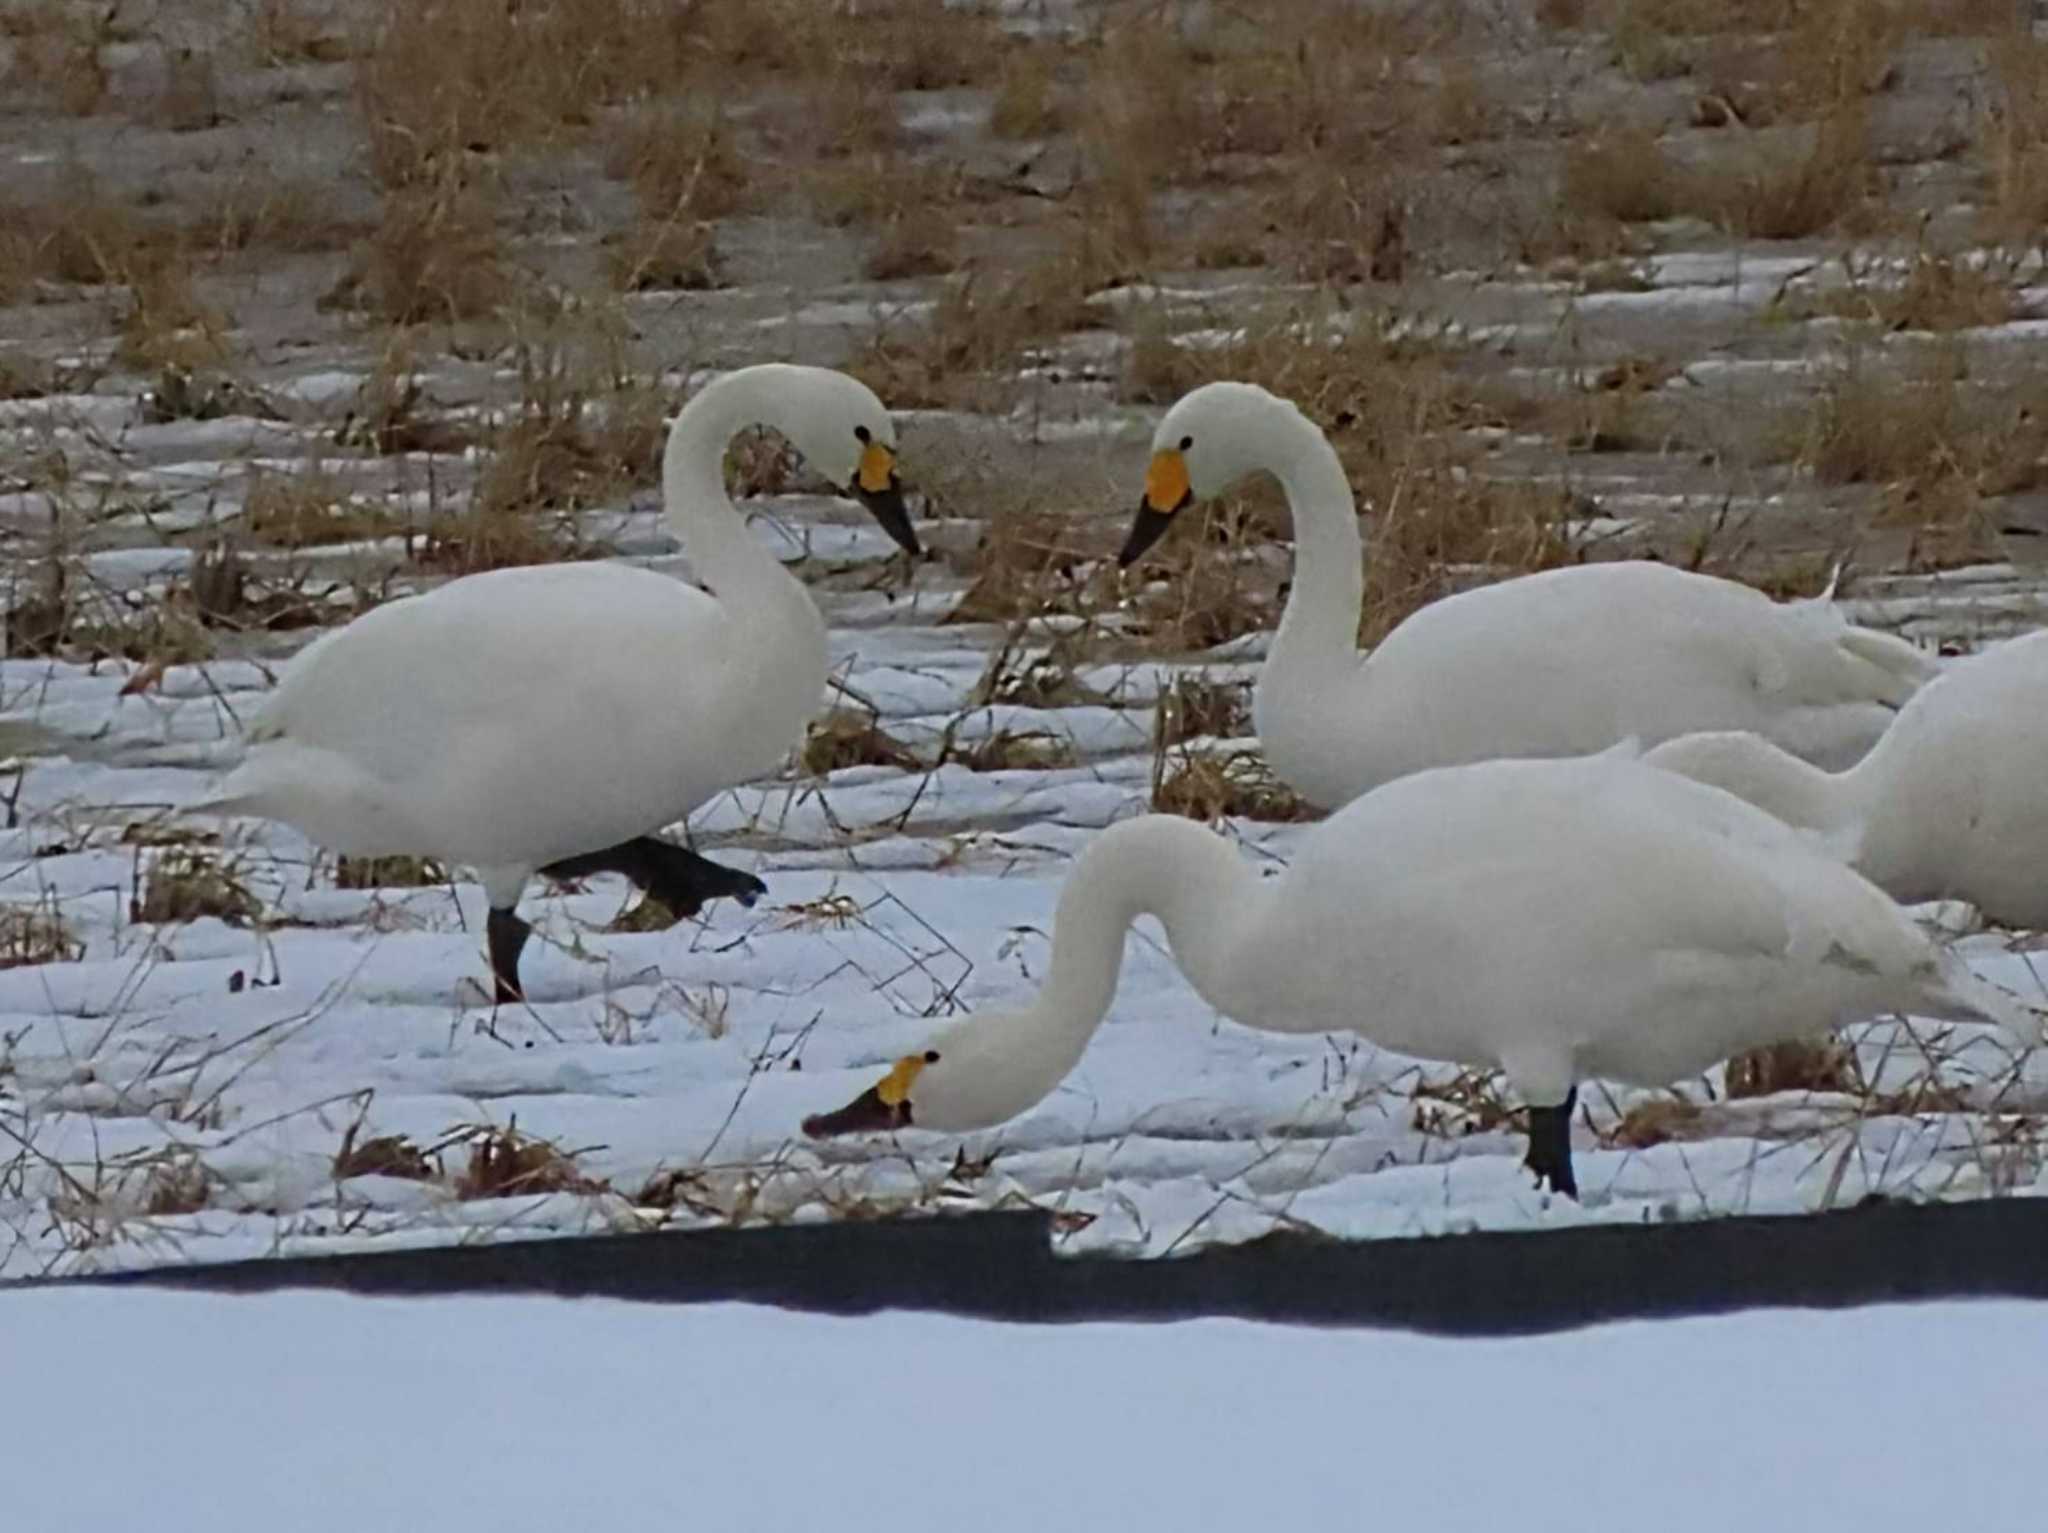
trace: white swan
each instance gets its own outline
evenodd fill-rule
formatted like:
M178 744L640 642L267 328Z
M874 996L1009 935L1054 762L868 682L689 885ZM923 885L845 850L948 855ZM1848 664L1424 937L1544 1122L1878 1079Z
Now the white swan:
M518 959L529 930L514 908L531 876L620 871L685 915L721 894L752 902L764 885L648 833L681 819L719 790L775 767L822 703L827 671L824 623L803 585L751 536L723 490L722 455L735 432L757 423L778 429L829 482L846 485L905 551L918 551L896 474L893 423L878 398L858 381L825 369L764 364L710 381L675 418L662 460L665 508L707 590L621 563L569 563L480 573L374 609L298 653L252 723L246 759L199 809L282 819L322 846L350 856L421 853L475 868L489 896L488 945L498 1001L518 996Z
M1632 736L1649 744L1703 728L1755 730L1807 759L1843 765L1867 751L1898 707L1935 671L1931 660L1900 639L1849 626L1828 598L1780 605L1745 585L1645 562L1591 564L1524 576L1444 598L1408 617L1361 663L1357 642L1364 588L1362 546L1353 499L1340 462L1321 432L1291 404L1255 386L1224 381L1195 389L1170 409L1157 431L1143 500L1119 561L1128 567L1154 543L1182 507L1263 469L1281 481L1293 512L1296 542L1292 592L1255 693L1255 726L1276 772L1311 800L1332 808L1383 782L1423 768L1498 758L1591 754Z
M1114 997L1125 931L1140 913L1158 916L1177 962L1205 1001L1242 1024L1283 1033L1351 1029L1390 1049L1423 1058L1500 1067L1531 1110L1530 1167L1557 1189L1576 1196L1567 1131L1581 1077L1666 1084L1743 1049L1895 1010L1999 1023L2028 1045L2040 1040L2041 1019L1943 953L1882 892L1785 825L1731 796L1627 759L1628 746L1600 756L1556 761L1496 761L1416 773L1373 790L1310 831L1295 861L1279 878L1261 879L1221 837L1180 818L1150 815L1109 828L1090 845L1062 887L1045 987L1017 1014L975 1017L945 1030L848 1106L804 1122L811 1137L905 1126L959 1132L999 1124L1044 1098L1075 1065Z
M1829 844L1893 897L1909 901L1954 897L1967 900L1993 922L2031 929L2048 927L2048 630L1998 644L1953 665L1911 699L1870 754L1839 774L1820 771L1749 733L1703 733L1666 742L1646 757L1650 763L1727 789L1794 825L1824 833Z

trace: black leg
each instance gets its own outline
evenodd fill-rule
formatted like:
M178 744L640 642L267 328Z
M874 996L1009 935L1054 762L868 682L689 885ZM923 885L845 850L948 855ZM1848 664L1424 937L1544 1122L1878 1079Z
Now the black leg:
M694 915L711 899L729 896L750 907L766 890L765 884L753 875L719 865L677 845L654 837L640 837L608 848L567 858L544 866L540 871L554 880L570 880L602 872L620 873L681 917Z
M519 957L531 930L530 924L521 919L513 908L489 910L487 921L487 944L494 982L494 1006L519 1002L523 997L518 976Z
M1569 1129L1576 1102L1576 1086L1569 1090L1563 1105L1547 1106L1531 1105L1528 1110L1530 1143L1525 1165L1536 1174L1539 1187L1545 1185L1576 1200L1578 1191L1572 1166Z

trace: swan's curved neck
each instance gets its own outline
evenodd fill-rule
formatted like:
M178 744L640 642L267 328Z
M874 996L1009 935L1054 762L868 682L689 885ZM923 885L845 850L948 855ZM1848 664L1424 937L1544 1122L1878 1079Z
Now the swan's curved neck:
M1292 590L1269 656L1269 672L1287 686L1317 687L1358 667L1357 637L1364 595L1363 545L1353 498L1339 458L1322 433L1292 408L1276 417L1267 435L1272 451L1266 465L1281 482L1292 512L1296 544Z
M1842 838L1837 849L1877 884L1887 885L1899 847L1885 822L1890 817L1874 814L1884 775L1883 744L1848 770L1830 774L1752 733L1725 732L1684 737L1655 749L1647 758L1651 764L1724 789L1794 827Z
M714 379L694 396L674 421L663 455L664 510L690 558L693 574L718 600L732 640L721 675L724 721L710 726L724 730L733 759L751 762L750 770L765 769L787 749L821 701L826 683L826 635L823 619L803 585L751 536L724 488L723 459L734 433L751 424L781 425L791 406L776 390L773 370L748 370Z
M1027 1011L986 1041L1010 1056L990 1064L1001 1069L1027 1104L1049 1093L1075 1064L1108 1012L1117 987L1127 931L1138 916L1152 913L1163 924L1176 962L1202 998L1226 1014L1243 1016L1247 1008L1245 966L1238 961L1268 891L1223 838L1179 816L1151 815L1115 825L1096 838L1067 878L1057 906L1049 973Z
M665 513L689 555L694 573L726 604L734 620L744 624L767 604L770 610L784 606L791 595L809 605L800 585L747 532L744 521L725 493L723 471L724 453L733 436L745 427L775 420L777 403L758 375L744 372L722 376L705 385L680 412L671 429L662 459Z

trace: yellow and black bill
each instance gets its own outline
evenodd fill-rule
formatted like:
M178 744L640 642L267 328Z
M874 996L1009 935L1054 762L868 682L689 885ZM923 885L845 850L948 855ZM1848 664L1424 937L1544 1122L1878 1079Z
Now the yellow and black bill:
M914 557L920 554L921 546L912 524L896 467L895 454L879 442L869 442L864 449L850 489L851 494L861 502L888 536L905 552Z
M1184 455L1176 449L1164 449L1154 454L1146 474L1145 489L1128 537L1118 556L1118 566L1127 568L1144 555L1170 527L1174 516L1192 501L1193 495Z
M913 1116L909 1093L919 1073L934 1055L909 1055L898 1060L883 1079L839 1110L807 1117L801 1126L806 1137L815 1139L867 1132L886 1132L913 1125Z

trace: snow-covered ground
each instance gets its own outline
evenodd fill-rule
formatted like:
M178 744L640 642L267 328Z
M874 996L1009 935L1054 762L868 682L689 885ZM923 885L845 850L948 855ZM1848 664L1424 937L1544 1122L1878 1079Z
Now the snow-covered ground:
M665 1526L772 1533L838 1528L1043 1533L1043 1529L1510 1528L1529 1533L1638 1522L1675 1533L1736 1528L1916 1529L2021 1526L2041 1505L2039 1382L2048 1368L2048 1305L1984 1301L1827 1312L1770 1311L1482 1341L1207 1320L1152 1326L1017 1327L903 1313L844 1320L735 1305L674 1307L534 1299L373 1300L299 1292L247 1298L85 1288L18 1292L0 1299L10 1386L0 1396L0 1451L9 1526L50 1530L141 1526L226 1533L444 1527L537 1530Z
M805 1114L840 1104L953 1014L1017 998L1043 970L1057 881L1096 828L1145 807L1160 665L1087 672L1104 700L1067 708L964 708L997 636L987 628L941 625L960 585L927 567L907 593L844 577L819 581L846 687L880 711L882 727L923 756L1000 731L1049 733L1071 747L1053 770L863 767L737 789L695 817L699 846L768 880L770 899L655 933L610 930L627 897L615 880L528 897L539 935L523 966L532 1006L493 1017L482 999L481 893L474 885L352 891L289 829L238 821L219 844L178 839L213 827L169 812L201 795L269 681L255 659L171 668L153 688L122 696L131 666L0 663L0 725L14 828L0 832L0 898L17 921L55 915L83 957L0 969L0 1277L416 1242L1024 1203L1054 1208L1068 1249L1156 1256L1291 1227L1370 1236L1837 1207L1873 1191L1931 1198L2048 1191L2032 1132L2048 1094L2048 1060L2013 1061L1993 1035L1876 1023L1861 1034L1869 1092L1721 1100L1714 1081L1687 1087L1699 1111L1622 1117L1657 1095L1590 1088L1577 1152L1584 1205L1533 1192L1490 1081L1378 1051L1354 1036L1281 1039L1222 1024L1187 990L1148 927L1133 938L1117 1008L1068 1084L1027 1117L964 1144L934 1134L812 1147L796 1131ZM130 903L166 870L197 856L246 894L250 917L138 923ZM466 1174L479 1134L513 1125L560 1148L575 1171L526 1196ZM762 538L859 563L886 547L847 507L794 496ZM2031 956L1999 936L1969 938L1973 963L2023 994L2044 993ZM1301 828L1238 824L1248 858L1284 861ZM662 568L682 567L649 520L643 541ZM383 1156L337 1167L344 1141Z

